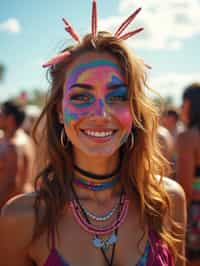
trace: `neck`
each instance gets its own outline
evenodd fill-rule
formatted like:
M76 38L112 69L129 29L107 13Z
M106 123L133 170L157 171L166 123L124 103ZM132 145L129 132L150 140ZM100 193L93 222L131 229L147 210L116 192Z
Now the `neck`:
M74 151L73 154L74 165L88 172L93 173L96 175L101 176L104 180L103 176L108 175L109 175L114 172L115 172L118 167L120 163L119 152L107 157L95 156L87 156L89 155L83 153L79 150L80 151Z
M82 152L74 152L73 154L74 160L74 164L76 165L80 168L86 171L94 174L99 176L103 176L108 175L116 170L120 162L119 153L113 154L112 156L108 157L103 157L97 156L99 157L91 156L91 157L81 153ZM120 193L121 189L121 185L118 180L118 182L114 184L114 186L109 187L109 188L97 191L94 191L90 189L86 189L74 184L74 187L80 199L91 199L100 202L104 202L110 198L116 196ZM104 183L102 182L108 181L104 178L105 179L93 179L84 175L79 172L75 171L74 174L75 178L77 177L82 179L86 181L90 180L93 182L98 182L98 184ZM113 177L109 178L109 180L111 180L117 176L115 174Z

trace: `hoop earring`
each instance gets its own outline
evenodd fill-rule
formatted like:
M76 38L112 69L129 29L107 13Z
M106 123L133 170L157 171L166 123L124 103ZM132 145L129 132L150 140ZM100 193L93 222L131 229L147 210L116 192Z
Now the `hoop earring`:
M60 138L60 142L63 148L67 148L68 146L68 139L65 133L64 127L63 129L62 127Z
M129 136L130 136L130 145L128 147L129 150L132 150L134 146L135 140L133 131L132 131Z

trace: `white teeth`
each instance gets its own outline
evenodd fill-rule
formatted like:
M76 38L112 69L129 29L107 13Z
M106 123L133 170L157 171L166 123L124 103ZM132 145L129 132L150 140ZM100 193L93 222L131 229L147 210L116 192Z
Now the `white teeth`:
M94 131L87 130L83 131L88 135L91 136L100 137L104 137L111 136L113 132L113 131L102 132Z

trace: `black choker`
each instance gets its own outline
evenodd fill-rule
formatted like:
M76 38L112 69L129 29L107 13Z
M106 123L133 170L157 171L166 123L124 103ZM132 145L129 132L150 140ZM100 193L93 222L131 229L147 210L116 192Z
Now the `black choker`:
M120 166L120 164L117 168L117 169L112 172L112 173L104 175L98 175L87 171L82 169L75 165L74 164L74 169L81 174L87 177L100 180L105 179L107 179L112 177L118 174L119 174Z

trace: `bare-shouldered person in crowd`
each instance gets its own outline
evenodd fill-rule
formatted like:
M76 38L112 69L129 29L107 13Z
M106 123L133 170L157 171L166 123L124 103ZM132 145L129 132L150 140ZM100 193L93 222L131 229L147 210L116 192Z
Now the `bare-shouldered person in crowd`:
M25 133L21 126L25 118L25 113L23 109L18 105L15 102L9 101L2 103L1 107L0 124L0 128L3 133L1 140L5 142L6 141L13 145L16 150L17 162L17 166L16 181L15 179L16 185L16 194L23 193L32 173L34 152L34 148L29 136Z
M0 139L0 190L0 209L9 198L15 195L16 191L16 185L17 165L17 154L15 146L8 141L4 140L5 139Z

